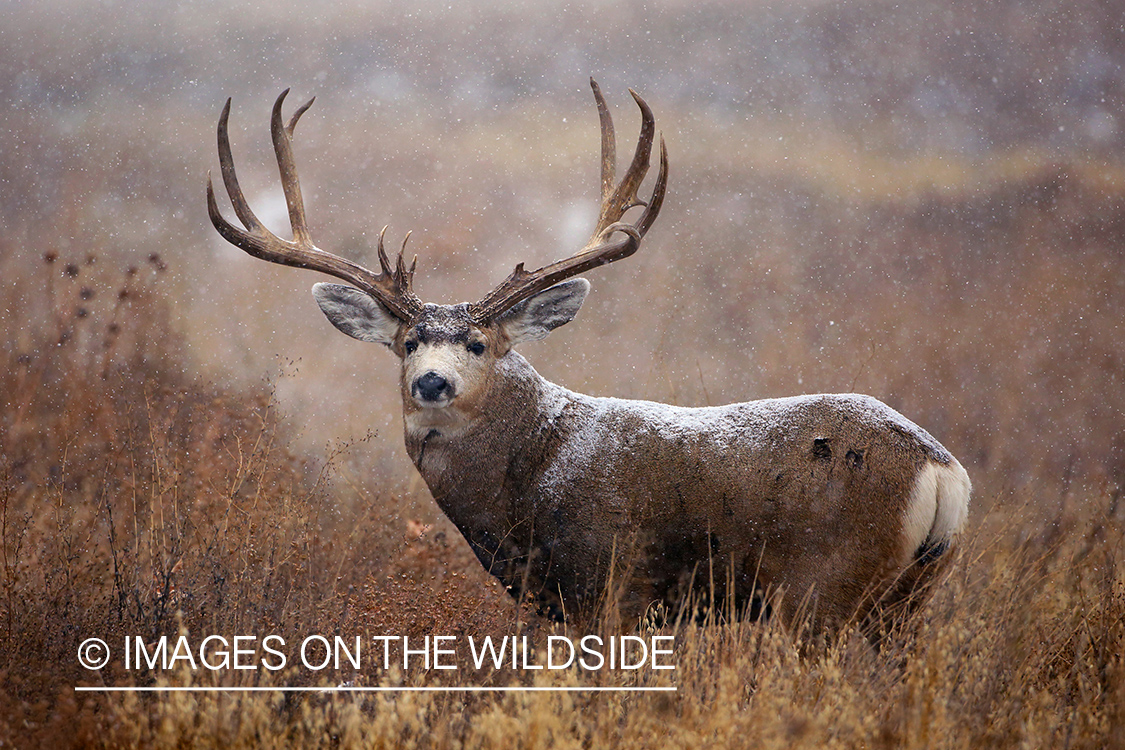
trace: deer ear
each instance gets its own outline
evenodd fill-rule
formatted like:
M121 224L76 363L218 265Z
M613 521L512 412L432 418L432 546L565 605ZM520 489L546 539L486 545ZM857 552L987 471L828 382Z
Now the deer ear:
M502 315L498 322L505 332L513 346L526 341L532 341L544 338L554 329L571 321L577 313L590 289L590 283L580 277L553 286L516 305Z
M358 340L383 344L388 346L392 345L402 322L368 294L358 289L344 285L324 283L316 283L312 289L313 295L322 311L333 325L342 332Z

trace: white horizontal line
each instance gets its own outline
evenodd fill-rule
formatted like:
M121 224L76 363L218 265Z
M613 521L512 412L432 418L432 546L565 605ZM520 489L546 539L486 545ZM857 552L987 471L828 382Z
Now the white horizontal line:
M556 687L482 686L442 687L248 687L209 687L205 686L167 687L114 687L74 686L75 692L675 692L679 689L675 686L635 687L587 687L565 686Z

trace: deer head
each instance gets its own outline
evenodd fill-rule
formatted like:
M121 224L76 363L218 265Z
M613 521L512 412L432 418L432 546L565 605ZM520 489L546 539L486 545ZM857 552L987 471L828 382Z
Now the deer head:
M481 411L492 373L513 345L541 338L574 318L591 286L577 274L633 255L660 211L667 182L667 151L661 138L659 171L649 200L641 201L637 192L648 170L655 129L653 114L643 99L630 90L642 114L642 125L632 162L620 182L616 178L616 142L611 115L596 81L590 80L601 123L601 205L598 221L587 244L574 255L529 272L520 262L506 279L477 302L452 305L424 304L411 288L418 258L407 267L401 250L392 268L384 247L385 226L378 238L379 274L315 246L309 233L292 147L294 128L313 100L298 108L286 124L281 113L288 89L277 98L272 111L271 132L294 238L286 241L269 231L254 214L239 187L228 137L229 98L218 122L218 147L223 181L235 212L245 229L233 225L220 214L209 175L207 193L209 215L216 229L229 242L253 256L271 262L319 271L346 281L348 285L317 283L312 292L322 311L337 329L357 339L388 346L402 361L402 388L407 422L417 428L451 428ZM626 212L635 207L644 207L634 222L621 221Z

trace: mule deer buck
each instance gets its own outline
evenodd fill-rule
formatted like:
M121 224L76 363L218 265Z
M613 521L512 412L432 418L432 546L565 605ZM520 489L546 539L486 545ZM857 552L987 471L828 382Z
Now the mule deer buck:
M577 274L633 255L662 208L668 173L667 151L661 138L658 174L647 202L637 196L650 164L655 122L649 106L632 91L643 120L632 163L620 181L615 178L615 137L611 116L597 84L591 81L601 124L601 210L589 243L574 255L530 272L522 264L478 302L444 305L423 303L412 290L416 261L406 267L401 251L393 268L378 237L379 273L317 248L311 240L292 152L293 128L312 100L282 123L283 92L272 110L272 135L294 239L276 237L256 218L239 187L228 137L229 99L218 122L218 147L223 181L242 229L222 218L209 177L207 195L210 220L227 241L262 260L327 273L349 285L317 283L312 294L332 325L352 338L385 345L399 358L406 449L439 506L459 529L483 566L517 597L531 596L551 616L590 611L612 577L621 584L625 612L640 614L650 603L682 601L692 590L757 610L767 592L788 592L770 599L774 612L790 622L807 616L816 628L835 628L902 604L949 559L946 550L966 520L971 483L958 461L929 434L877 399L855 394L809 395L698 409L577 394L542 378L513 347L542 338L574 318L591 286ZM622 221L631 208L642 208L634 222Z

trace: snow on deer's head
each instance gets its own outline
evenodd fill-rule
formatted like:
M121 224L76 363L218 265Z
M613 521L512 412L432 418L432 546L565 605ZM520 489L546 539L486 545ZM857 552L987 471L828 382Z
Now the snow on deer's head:
M484 408L499 360L516 344L544 338L550 331L574 319L589 290L590 284L581 277L556 284L518 303L487 323L473 318L470 304L446 305L425 304L410 320L402 321L369 295L353 287L323 283L314 285L313 294L325 315L337 329L359 340L384 344L401 358L401 386L405 412L418 427L446 425L475 416Z

